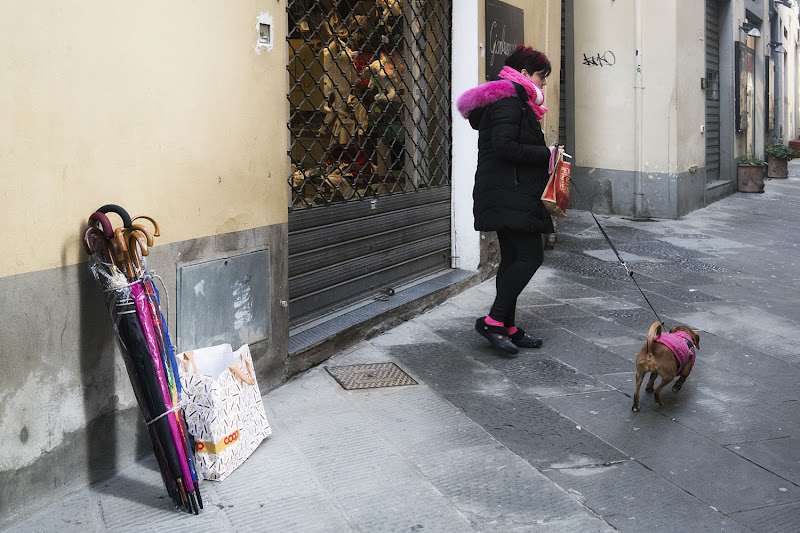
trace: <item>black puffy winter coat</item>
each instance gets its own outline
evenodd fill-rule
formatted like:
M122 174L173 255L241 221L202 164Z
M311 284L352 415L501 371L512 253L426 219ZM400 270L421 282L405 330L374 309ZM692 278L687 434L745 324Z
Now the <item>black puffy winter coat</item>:
M550 233L554 231L551 216L540 199L549 178L548 167L551 152L545 141L541 126L527 102L527 95L522 87L515 84L517 96L501 98L485 107L477 108L470 112L469 121L473 128L479 131L477 167L473 192L475 229L481 231L513 230L520 231Z

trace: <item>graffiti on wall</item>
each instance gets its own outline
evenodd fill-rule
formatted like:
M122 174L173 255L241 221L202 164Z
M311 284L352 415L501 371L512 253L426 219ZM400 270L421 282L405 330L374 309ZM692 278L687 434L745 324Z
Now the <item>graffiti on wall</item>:
M590 67L597 66L601 67L606 66L613 66L616 62L615 55L611 50L591 55L583 54L583 64Z

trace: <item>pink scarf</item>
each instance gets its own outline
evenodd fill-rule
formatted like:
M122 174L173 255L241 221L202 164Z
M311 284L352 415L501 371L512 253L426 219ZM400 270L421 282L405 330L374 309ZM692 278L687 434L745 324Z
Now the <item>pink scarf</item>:
M535 83L518 71L505 65L498 75L499 77L522 85L525 89L529 97L528 103L535 115L537 120L540 121L548 109L543 105L544 97L542 89Z

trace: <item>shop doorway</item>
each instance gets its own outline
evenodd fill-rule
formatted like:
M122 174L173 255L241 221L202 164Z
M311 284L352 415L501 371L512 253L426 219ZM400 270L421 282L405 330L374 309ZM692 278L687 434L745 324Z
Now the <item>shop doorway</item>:
M450 267L451 55L451 2L447 0L290 0L288 4L290 177L289 234L289 297L290 323L294 325L412 280Z

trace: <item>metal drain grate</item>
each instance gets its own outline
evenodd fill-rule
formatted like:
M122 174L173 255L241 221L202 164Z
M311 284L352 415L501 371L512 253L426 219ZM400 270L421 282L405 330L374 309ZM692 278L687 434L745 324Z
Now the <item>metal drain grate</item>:
M329 374L346 390L400 386L417 384L417 382L402 370L395 363L374 363L372 364L363 364L334 367L325 367Z

